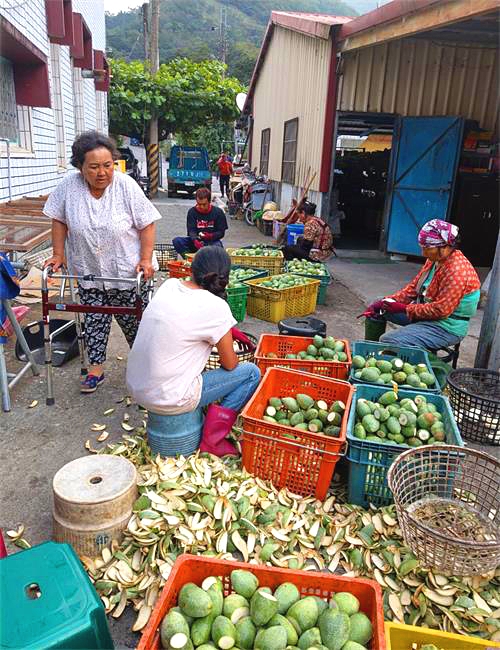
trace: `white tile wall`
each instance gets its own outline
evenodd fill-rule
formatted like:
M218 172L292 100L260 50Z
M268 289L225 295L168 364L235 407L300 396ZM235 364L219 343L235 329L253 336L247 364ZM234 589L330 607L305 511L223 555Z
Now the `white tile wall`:
M11 172L12 198L30 195L35 196L48 193L58 184L64 172L58 164L56 124L53 108L26 107L18 110L23 131L23 142L26 146L25 151L19 149L11 156ZM71 145L75 137L75 122L79 122L80 130L96 128L108 132L106 93L96 93L93 79L81 79L81 73L77 68L77 78L81 88L81 100L75 100L71 57L67 46L58 46L61 102L59 102L63 123L66 167L70 168ZM1 0L0 13L48 57L52 93L58 88L51 77L50 46L46 33L45 0ZM93 36L93 49L105 50L104 0L73 0L73 11L82 13ZM8 200L7 163L5 149L0 149L0 202ZM26 131L26 125L31 123L31 139ZM78 117L77 103L82 109ZM102 111L98 118L97 110Z

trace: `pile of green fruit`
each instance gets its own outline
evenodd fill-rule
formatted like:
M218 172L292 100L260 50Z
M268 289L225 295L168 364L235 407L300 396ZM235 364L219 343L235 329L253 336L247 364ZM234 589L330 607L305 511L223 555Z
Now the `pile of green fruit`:
M287 353L285 356L286 359L312 360L319 361L335 361L346 362L348 358L345 348L345 343L330 336L324 338L319 335L315 335L312 343L303 350L296 353ZM269 358L278 358L275 353L269 353L265 355Z
M435 387L435 378L425 363L414 365L404 361L396 357L391 360L385 359L377 359L373 356L365 357L361 355L355 355L352 360L352 364L355 378L370 383L384 385L395 383L402 387L426 389Z
M308 278L290 274L283 274L272 276L268 279L259 282L259 286L269 288L280 290L309 284L312 280Z
M313 262L306 260L293 259L287 263L287 268L286 266L288 272L312 275L316 275L321 276L328 275L328 272L324 264L320 262Z
M238 248L231 251L231 255L244 256L255 256L278 257L282 257L282 253L280 250L273 248L269 248L262 246L254 245L249 248Z
M251 571L235 570L230 574L232 593L224 597L222 580L218 577L207 577L200 587L193 583L186 583L179 592L178 606L171 609L163 619L160 629L162 646L167 650L212 650L216 648L223 650L334 650L365 650L373 635L371 620L364 613L359 611L360 604L357 598L348 592L335 593L328 603L318 596L302 597L294 583L284 582L273 591L268 587L259 587L259 580Z
M226 287L231 288L239 287L243 286L244 281L256 277L256 269L246 268L236 268L230 270L228 286Z
M431 444L443 444L447 441L442 415L434 404L427 401L426 397L422 395L417 395L412 399L407 397L399 399L397 392L388 391L381 394L377 401L373 401L362 398L358 398L356 402L356 422L353 432L354 437L363 440L393 444L402 444L414 447Z
M271 397L263 414L263 420L304 431L323 434L334 437L339 437L342 420L346 407L343 401L336 400L329 406L323 399L315 400L307 394L298 394L294 397Z

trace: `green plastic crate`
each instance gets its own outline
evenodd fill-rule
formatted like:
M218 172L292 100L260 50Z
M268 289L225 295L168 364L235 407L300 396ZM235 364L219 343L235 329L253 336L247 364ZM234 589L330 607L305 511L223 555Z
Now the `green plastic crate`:
M103 605L73 549L69 544L60 544L50 541L24 551L10 555L0 560L0 601L2 605L0 615L0 648L5 649L42 650L59 649L113 649L114 645L111 638Z
M320 280L320 285L318 291L317 304L324 305L326 302L327 287L331 282L331 276L327 267L323 264L326 274L324 275L319 275L309 274L303 273L291 272L292 274L310 278ZM285 267L285 271L288 272L288 263Z
M234 318L240 323L244 320L246 313L248 290L248 286L243 283L241 287L227 288L227 300ZM237 265L231 266L231 270L244 268L245 269L250 269L255 272L244 281L262 278L268 276L268 272L267 270Z
M347 438L348 444L347 459L349 463L348 502L367 508L370 503L378 507L389 505L394 501L387 483L387 474L390 466L397 456L410 448L407 444L394 445L381 442L379 443L356 438L353 434L356 418L356 403L360 399L376 400L379 396L388 391L390 387L366 385L358 384L353 398L347 425ZM425 393L426 401L434 404L443 416L443 424L448 435L447 443L463 447L464 444L454 418L448 398L434 393ZM405 390L399 389L398 394L401 400L406 397L413 398L423 392L418 390Z
M240 287L227 288L227 300L233 316L238 323L242 322L244 320L246 313L248 290L248 285L243 285Z

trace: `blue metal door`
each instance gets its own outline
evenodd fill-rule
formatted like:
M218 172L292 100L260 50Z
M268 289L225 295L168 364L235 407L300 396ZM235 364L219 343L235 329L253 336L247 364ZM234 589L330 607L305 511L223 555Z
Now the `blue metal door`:
M451 202L453 185L463 138L463 118L443 116L444 117L405 117L400 119L393 152L391 175L388 186L387 250L391 252L412 255L420 255L421 251L416 237L423 223L433 218L447 220Z

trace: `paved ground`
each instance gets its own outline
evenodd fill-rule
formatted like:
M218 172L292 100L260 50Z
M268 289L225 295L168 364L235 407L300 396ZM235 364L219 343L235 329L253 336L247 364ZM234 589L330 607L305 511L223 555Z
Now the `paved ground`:
M127 345L115 323L109 347L105 382L96 394L85 396L80 395L78 384L79 367L76 360L55 371L55 406L45 406L45 382L43 376L36 378L26 376L12 392L13 408L9 414L0 413L2 488L3 497L0 509L0 525L4 530L24 523L31 543L39 543L51 537L52 479L57 470L69 461L86 454L84 444L87 439L94 441L97 434L89 433L92 423L105 421L111 434L110 440L119 439L124 405L115 403L125 395L124 377ZM414 267L402 264L356 264L353 259L343 258L331 262L334 280L328 291L327 305L317 308L317 316L326 322L329 334L352 340L363 338L363 325L354 317L362 312L366 299L402 285L403 281L413 275ZM158 229L158 241L170 241L176 234L185 234L185 214L192 201L185 199L167 199L162 197L156 203L163 216ZM231 221L225 243L229 246L270 240L241 221ZM129 631L134 617L129 614L117 621L111 620L112 632L117 648L133 648L138 637ZM277 332L277 326L247 317L242 329L257 335L263 332ZM462 362L473 363L476 341L471 338L463 347ZM139 425L142 419L136 407L130 406L131 422ZM18 367L11 344L8 348L8 364L11 369ZM110 416L103 416L103 411L114 406L116 411ZM34 320L39 318L39 309L35 308L32 314ZM39 400L36 407L28 408L32 400Z

